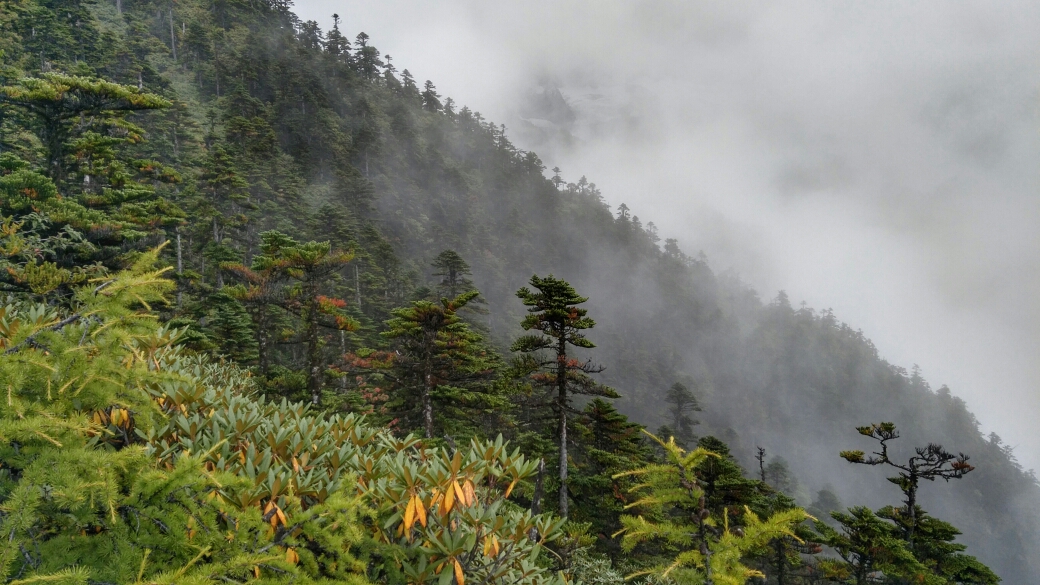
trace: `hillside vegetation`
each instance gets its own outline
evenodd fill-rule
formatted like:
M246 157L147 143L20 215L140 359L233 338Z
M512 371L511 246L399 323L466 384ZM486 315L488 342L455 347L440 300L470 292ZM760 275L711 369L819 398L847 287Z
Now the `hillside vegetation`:
M0 4L0 383L7 395L0 422L0 568L7 582L147 583L224 582L621 583L623 578L680 583L998 583L1029 583L1040 570L1040 485L995 433L983 437L977 420L949 388L932 389L919 371L888 364L864 335L829 312L794 306L783 292L766 301L740 279L713 271L704 256L690 256L624 204L613 210L586 177L570 181L509 141L507 131L402 70L344 15L329 32L297 19L285 0L11 0Z

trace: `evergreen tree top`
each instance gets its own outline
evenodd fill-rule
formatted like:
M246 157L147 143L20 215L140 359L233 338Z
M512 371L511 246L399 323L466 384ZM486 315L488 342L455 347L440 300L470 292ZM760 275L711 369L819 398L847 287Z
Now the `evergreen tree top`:
M21 78L16 85L0 87L0 102L21 107L36 113L62 119L77 117L81 114L91 114L159 109L171 106L170 102L159 96L135 88L104 80L56 73L44 73L38 78Z
M580 296L569 282L550 275L544 278L533 275L528 283L537 293L525 286L518 290L517 295L528 309L529 315L525 317L521 325L525 330L537 329L550 336L558 337L569 331L568 341L581 347L591 348L595 346L575 331L595 327L594 319L586 317L587 309L575 306L588 301L587 297Z

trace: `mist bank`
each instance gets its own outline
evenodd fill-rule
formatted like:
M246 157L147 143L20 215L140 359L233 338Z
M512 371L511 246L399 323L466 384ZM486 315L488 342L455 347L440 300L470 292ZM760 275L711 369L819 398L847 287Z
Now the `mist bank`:
M1040 352L1040 243L1029 219L1037 216L1037 48L1032 41L1040 27L1037 7L1026 3L989 4L884 3L863 7L822 6L805 3L701 5L530 2L520 6L491 6L471 1L429 6L414 2L338 3L309 0L296 3L301 17L327 22L332 11L381 40L379 45L420 78L434 79L442 92L506 124L516 145L537 151L550 168L558 165L569 182L584 175L598 184L612 208L623 202L692 252L703 251L717 270L734 271L768 298L783 288L797 304L833 309L846 321L865 331L889 360L908 369L918 363L927 378L965 398L986 429L1002 434L1028 468L1040 465L1040 437L1030 419L1040 410L1040 368L1033 357Z

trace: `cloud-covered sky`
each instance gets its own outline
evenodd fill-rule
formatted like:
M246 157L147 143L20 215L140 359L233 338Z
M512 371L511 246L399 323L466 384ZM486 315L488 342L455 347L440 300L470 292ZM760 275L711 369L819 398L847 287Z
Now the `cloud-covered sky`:
M364 30L380 50L420 80L432 79L440 92L508 126L518 147L536 149L549 167L558 165L569 182L586 174L613 204L624 202L691 253L703 250L716 270L732 269L768 299L779 289L817 309L833 308L838 317L865 332L889 361L908 368L918 363L934 387L947 383L979 416L984 431L1000 433L1027 467L1040 468L1040 254L1040 4L1033 2L731 2L526 0L522 2L390 0L379 1L296 0L299 17L329 25L334 11L348 36ZM557 89L568 111L547 109Z

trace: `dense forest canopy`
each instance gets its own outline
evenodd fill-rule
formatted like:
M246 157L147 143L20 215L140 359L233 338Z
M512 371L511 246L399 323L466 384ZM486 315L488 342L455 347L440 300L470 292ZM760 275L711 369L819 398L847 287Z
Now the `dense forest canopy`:
M0 426L0 532L11 535L0 551L0 569L8 581L129 582L306 581L482 583L619 582L625 577L693 583L965 583L1026 582L1040 569L1040 485L995 433L985 438L963 400L884 360L865 336L830 313L793 307L783 291L766 303L744 283L687 254L624 204L612 210L586 177L571 182L510 142L506 130L420 81L336 15L331 31L297 19L286 2L271 0L16 0L0 5L0 292L0 377L9 386Z

